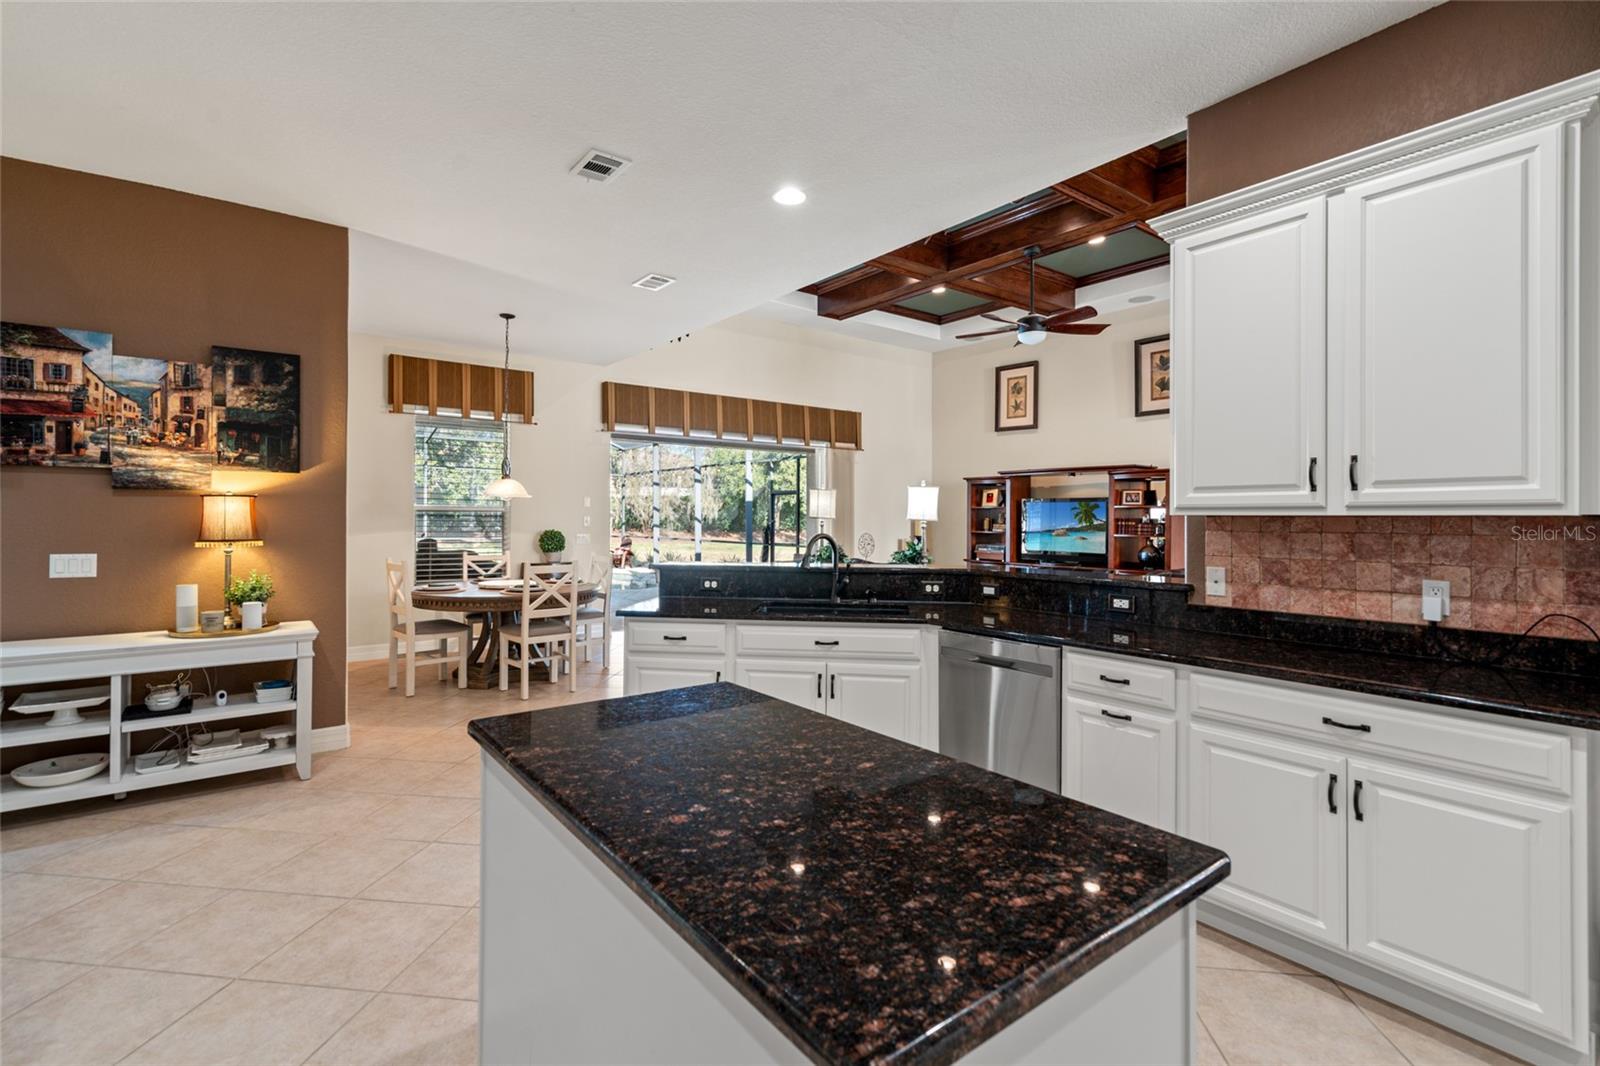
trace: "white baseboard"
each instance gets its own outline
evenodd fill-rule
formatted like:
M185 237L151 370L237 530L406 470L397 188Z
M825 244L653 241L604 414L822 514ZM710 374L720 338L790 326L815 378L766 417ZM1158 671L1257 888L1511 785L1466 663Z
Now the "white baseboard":
M347 645L347 662L351 663L377 661L385 660L388 655L388 646L385 644L358 645Z
M311 748L313 753L341 750L351 746L350 733L348 723L339 725L312 729Z

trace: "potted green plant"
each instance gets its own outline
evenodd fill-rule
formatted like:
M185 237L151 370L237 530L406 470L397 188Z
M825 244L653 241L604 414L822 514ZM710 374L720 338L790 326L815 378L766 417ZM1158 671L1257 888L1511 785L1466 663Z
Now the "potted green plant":
M910 565L927 565L932 562L920 538L913 538L903 547L898 549L891 554L890 559L891 564Z
M562 561L562 555L566 546L566 540L563 532L556 529L547 529L540 532L537 539L537 545L546 563L557 563Z
M242 629L258 629L264 627L266 604L276 592L270 576L252 570L247 577L234 579L227 587L225 598L228 605L235 608L239 616Z

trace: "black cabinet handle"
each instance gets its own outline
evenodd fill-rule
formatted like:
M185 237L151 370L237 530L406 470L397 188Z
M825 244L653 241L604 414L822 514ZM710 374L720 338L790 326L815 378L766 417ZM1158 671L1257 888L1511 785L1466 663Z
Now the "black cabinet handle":
M1098 677L1102 682L1125 686L1131 684L1131 680L1127 678L1119 678L1111 677L1102 673Z
M818 699L821 699L823 694L823 676L820 672L816 675L817 681L817 690L816 694Z
M1353 801L1353 809L1355 820L1360 821L1364 821L1364 814L1361 803L1361 799L1363 787L1363 782L1359 779L1354 782Z
M721 679L721 671L720 670L716 671L715 670L714 679L716 683L720 683Z
M835 686L836 678L836 674L829 674L829 685L828 698L831 700L836 698Z
M688 639L686 635L663 635L662 639L666 641L673 641L680 642L685 641Z
M1357 470L1358 456L1354 454L1350 456L1348 472L1351 492L1358 491L1357 475L1356 470Z
M1328 785L1327 798L1329 813L1337 814L1338 812L1335 793L1338 780L1338 775L1330 772Z
M1373 729L1370 725L1365 723L1351 724L1341 722L1330 717L1325 716L1321 718L1323 724L1347 730L1370 733Z
M1309 491L1313 493L1318 492L1316 480L1316 469L1318 461L1318 457L1311 457L1309 461L1308 471Z
M824 647L834 647L838 646L840 642L837 640L823 641L825 640L814 640L813 642L815 646Z
M1134 719L1131 714L1116 713L1106 709L1102 708L1100 712L1102 716L1121 721L1126 721L1130 722Z

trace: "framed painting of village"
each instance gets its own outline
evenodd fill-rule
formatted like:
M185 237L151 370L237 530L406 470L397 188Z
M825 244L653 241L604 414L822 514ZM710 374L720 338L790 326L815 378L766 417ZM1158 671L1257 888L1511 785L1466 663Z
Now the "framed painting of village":
M112 452L112 487L127 488L208 491L216 462L215 443L219 413L212 399L211 368L204 365L153 358L117 355L113 357L129 389L147 390L147 411L142 431L115 445Z
M212 349L212 377L215 407L222 412L218 425L216 456L218 464L281 472L299 472L299 429L300 369L298 355L255 351L217 346Z
M17 323L0 323L0 462L13 465L94 467L110 465L113 440L144 420L137 392L124 389L111 368L113 337L108 332Z

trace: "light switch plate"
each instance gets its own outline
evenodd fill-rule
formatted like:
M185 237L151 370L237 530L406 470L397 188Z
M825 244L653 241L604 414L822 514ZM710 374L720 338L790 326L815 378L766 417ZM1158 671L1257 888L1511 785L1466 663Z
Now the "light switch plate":
M49 578L97 578L97 554L53 554L49 555Z
M987 597L993 597L998 595L998 591L997 586L984 584L981 588L982 594Z
M1227 568L1223 566L1207 566L1205 570L1206 582L1206 595L1222 596L1227 595Z

